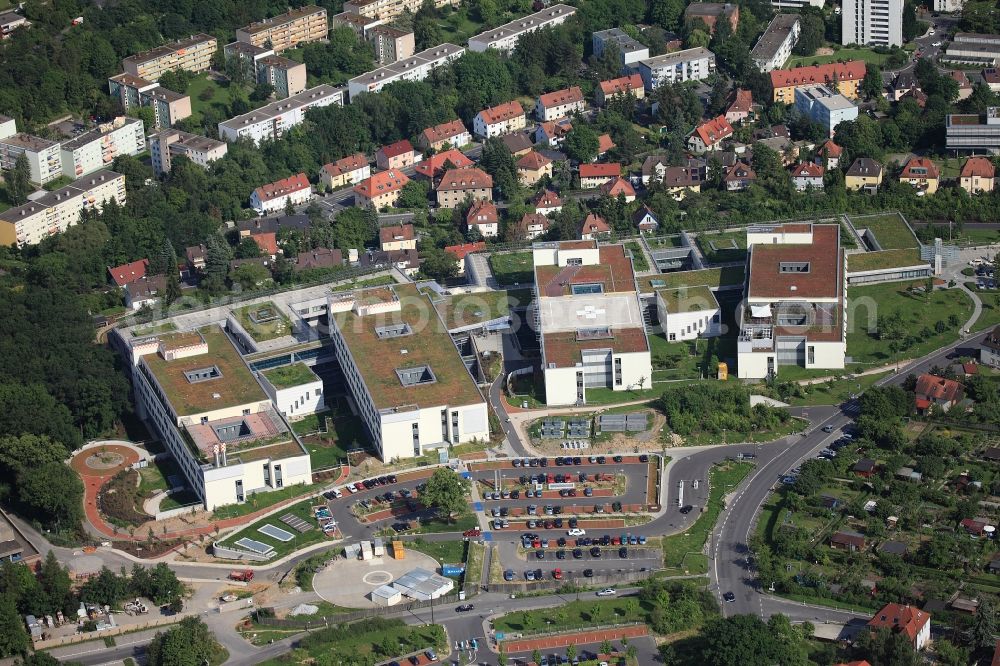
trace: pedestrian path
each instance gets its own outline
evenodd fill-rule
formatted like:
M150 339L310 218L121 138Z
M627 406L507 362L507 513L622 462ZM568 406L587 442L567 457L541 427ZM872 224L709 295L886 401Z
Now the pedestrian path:
M625 638L630 639L648 635L649 631L647 625L631 625L625 626L535 637L500 641L506 653L531 652L535 650L543 651L553 649L564 648L569 645L585 645L618 640Z

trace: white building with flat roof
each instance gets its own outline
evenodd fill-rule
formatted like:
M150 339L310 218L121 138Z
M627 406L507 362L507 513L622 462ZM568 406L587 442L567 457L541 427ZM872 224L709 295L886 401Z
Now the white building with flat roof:
M491 48L506 54L512 52L516 46L521 36L539 29L559 25L563 23L577 12L573 7L563 4L555 4L538 11L495 28L475 35L468 40L468 49L474 52L483 52Z
M264 106L258 109L223 122L218 125L220 139L231 141L249 138L255 145L264 140L280 138L286 130L301 123L309 109L333 104L342 105L346 102L345 88L323 84L284 99Z
M433 70L457 59L465 52L465 48L449 43L443 43L436 46L348 80L347 90L351 99L364 92L372 93L377 92L390 83L402 80L420 81L428 77Z
M101 124L94 129L79 135L61 145L62 175L75 179L102 169L108 168L117 156L124 155L136 155L144 151L146 146L143 120L121 116L108 123Z
M703 285L672 288L661 288L656 290L656 305L660 325L667 340L671 342L718 336L722 334L721 310L718 302L710 287Z
M413 283L331 295L328 300L329 326L335 353L360 416L383 461L423 456L429 451L469 441L489 439L488 411L486 403L449 333L427 295L421 294Z
M845 367L847 286L845 251L840 245L840 226L836 224L788 223L751 227L747 229L748 267L744 289L744 301L736 316L739 329L737 348L737 377L758 379L779 374L782 365L837 370Z
M903 0L844 0L842 4L842 45L851 44L885 46L903 46L902 29Z
M588 390L607 389L618 391L651 387L651 359L643 316L643 307L637 294L631 259L620 244L599 246L596 240L541 243L533 245L535 281L535 301L532 309L536 328L541 340L542 368L545 380L546 404L551 405L586 405Z
M694 80L705 80L715 69L715 54L703 47L698 47L669 53L638 61L637 68L647 90L653 90L666 83L670 84Z
M859 112L858 108L850 99L839 93L835 93L825 86L820 84L808 86L802 86L795 89L795 101L796 109L802 114L814 122L822 125L827 132L829 137L833 137L836 126L840 123L857 119Z
M801 30L801 22L797 14L777 14L771 21L765 31L756 42L751 52L751 58L758 70L765 73L782 67L791 55L794 47L798 41Z
M620 56L620 63L622 70L633 70L635 64L642 60L649 58L649 48L618 27L597 31L592 34L592 45L594 55L599 58L603 57L605 50L611 44L618 49Z
M228 150L228 144L222 141L173 129L169 129L149 136L148 143L152 165L157 176L163 175L171 170L173 158L177 156L183 156L205 169L212 162L225 156Z
M30 173L30 180L34 183L43 185L62 176L62 164L59 142L24 133L17 133L0 139L0 169L9 170L13 168L19 156L24 154L28 162Z

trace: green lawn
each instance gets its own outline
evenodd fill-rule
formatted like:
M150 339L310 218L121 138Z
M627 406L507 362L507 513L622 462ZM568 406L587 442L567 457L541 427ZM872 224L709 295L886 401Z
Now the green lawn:
M697 239L698 245L708 262L713 263L726 263L746 260L746 230L732 232L714 233L700 233Z
M263 371L264 375L273 386L278 389L285 389L303 385L311 382L318 381L318 378L308 366L301 362L297 362L285 366L281 366Z
M786 68L823 64L834 62L852 60L863 60L867 63L882 66L885 62L888 56L884 54L880 54L869 48L861 47L857 48L842 48L835 51L832 55L810 56L792 56L785 65Z
M292 330L290 321L277 307L272 301L241 307L233 311L239 323L255 341L262 342L271 340L291 334Z
M441 625L409 626L399 619L372 618L353 623L314 631L299 641L296 650L262 663L268 666L288 666L302 663L304 655L309 662L320 664L383 663L395 657L433 647L441 652L447 647L445 631Z
M707 344L707 340L700 340L676 342L668 342L661 333L648 336L651 354L653 371L653 382L668 380L691 379L700 379L702 375L702 365Z
M438 533L461 532L478 527L478 521L475 515L470 510L460 515L454 521L436 517L429 520L422 520L419 524L413 523L414 528L411 532L421 534Z
M902 282L849 288L848 293L849 313L847 343L847 353L854 363L873 364L893 362L894 358L890 340L880 340L874 332L868 332L877 326L877 317L899 316L904 335L912 338L909 345L901 348L898 353L899 358L916 358L955 341L972 311L970 299L958 290L936 290L930 294L908 293L906 288L925 285L923 280L912 282ZM958 327L947 323L951 315L956 315L960 321ZM939 333L935 331L937 322L944 322L944 331ZM906 339L899 341L905 345Z
M188 87L187 93L191 98L192 121L200 124L204 111L212 107L223 119L230 118L231 92L232 87L236 85L228 82L220 83L209 78L209 74L203 73L194 78Z
M667 570L666 575L677 575L687 573L707 573L707 559L703 553L704 546L722 510L723 496L740 484L753 468L753 464L740 462L728 462L714 466L709 474L710 496L706 510L700 514L694 524L685 532L677 535L665 537L661 540L664 557L664 564ZM701 507L695 507L696 512Z
M794 406L831 405L839 404L850 399L852 394L857 394L869 388L891 370L884 373L877 373L851 379L846 378L820 384L805 385L800 388L804 395L788 398L784 401ZM784 380L784 368L778 380Z
M624 244L626 249L631 252L633 263L633 267L636 272L644 272L650 269L649 263L646 259L639 242L635 241L629 241Z
M304 547L322 541L325 537L323 531L319 528L312 514L311 508L318 502L310 499L288 507L280 512L260 519L241 530L219 542L223 545L235 546L235 542L244 537L267 544L273 547L275 552L271 559L275 560ZM281 521L280 517L286 513L290 513L307 521L314 528L302 534L291 528ZM294 538L286 542L270 537L257 530L268 523L293 534Z
M312 469L317 470L327 468L338 464L348 457L348 451L359 448L364 448L367 444L367 433L360 418L354 415L332 419L333 432L321 433L309 436L303 439L303 443L310 455Z
M456 44L463 44L471 37L483 31L484 24L473 20L469 15L469 10L467 6L463 6L455 10L442 9L443 20L436 22L441 31L443 41Z
M674 248L682 246L681 235L673 235L671 236L650 236L646 237L648 245L653 248Z
M919 243L901 216L897 213L889 213L880 215L852 217L851 221L856 229L866 229L873 233L882 249L887 250L917 248Z
M928 263L921 260L919 250L915 248L905 248L903 249L892 249L879 251L858 253L848 255L848 272L852 273L873 270L918 265Z
M193 491L185 490L180 492L169 495L160 502L159 510L164 511L189 506L193 504L199 503L199 508L201 507L199 498Z
M431 556L440 563L455 564L463 563L465 561L466 541L462 540L436 541L427 541L419 538L405 544L405 549L415 550Z
M310 494L319 489L317 484L300 484L288 486L278 490L260 493L250 496L245 503L226 505L218 508L212 513L215 519L220 520L237 517L253 513L258 510L272 506L282 501L301 496Z
M656 289L689 286L705 285L713 288L717 287L734 285L743 283L745 275L745 270L743 266L732 266L723 268L711 268L698 270L664 273L651 276L644 276L638 279L639 286L641 293L649 293Z
M598 598L569 602L555 608L524 611L508 613L494 620L494 626L497 631L512 634L525 634L566 631L603 625L646 621L646 616L637 600L633 598L623 597L621 598Z
M501 254L492 254L489 260L494 276L499 284L504 286L526 284L531 284L534 280L532 252L528 251Z

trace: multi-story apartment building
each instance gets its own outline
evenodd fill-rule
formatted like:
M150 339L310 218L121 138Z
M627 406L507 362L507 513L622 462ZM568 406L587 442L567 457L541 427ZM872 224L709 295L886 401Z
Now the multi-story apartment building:
M987 107L985 114L949 114L946 119L946 146L948 150L958 152L1000 154L1000 107ZM0 151L4 144L0 143Z
M859 111L857 106L850 100L842 94L833 92L824 85L817 84L808 86L802 86L795 89L795 104L798 111L815 123L822 125L830 137L834 136L836 126L841 122L856 120Z
M409 182L409 178L403 173L395 168L373 174L354 186L355 205L361 207L370 207L376 210L392 206L400 197L403 187Z
M508 54L514 50L521 36L542 28L555 26L563 23L576 13L575 8L562 4L554 4L534 13L471 37L468 42L469 51L482 52L492 48L502 53Z
M535 109L535 114L538 119L543 122L560 119L576 112L582 112L587 105L581 90L578 86L568 88L540 95L537 99Z
M0 114L0 139L5 139L17 133L16 122L13 118Z
M358 183L371 176L371 168L367 157L361 153L357 153L324 165L320 171L320 184L327 190L335 189Z
M148 337L132 337L128 331L115 331L116 345L127 359L138 413L165 445L190 488L196 493L208 511L229 504L246 502L254 494L278 490L287 486L312 483L310 456L266 392L261 379L253 372L220 326L212 323L200 329L174 332Z
M433 70L458 58L465 52L465 48L449 43L443 43L412 56L374 70L348 80L348 91L351 99L364 92L377 92L390 83L401 80L409 80L418 81L427 78Z
M605 81L601 81L595 90L595 103L600 106L604 105L612 98L619 95L626 95L631 94L637 99L643 99L645 95L645 90L644 83L641 76L637 73Z
M800 10L805 7L814 7L821 10L825 4L825 0L770 0L770 5L779 10L791 9Z
M18 157L24 154L28 162L30 171L30 178L32 182L42 185L54 180L62 175L62 166L59 142L53 141L24 133L17 133L0 139L0 168L8 170L13 168Z
M139 107L151 107L154 111L154 122L157 129L167 128L192 114L190 97L167 89L156 83L126 73L122 73L108 78L109 93L120 101L123 109L127 110Z
M715 69L715 54L703 47L697 47L656 56L639 61L637 67L647 90L653 90L666 83L671 84L685 81L706 79Z
M480 200L492 201L493 178L487 172L475 167L470 167L462 169L449 169L442 177L436 188L436 196L438 205L443 208L456 208L468 199L473 201Z
M384 226L379 229L379 242L381 251L386 252L396 252L408 250L415 250L417 246L417 239L414 228L412 224L400 224L398 225Z
M631 260L622 245L599 246L596 240L535 243L533 250L535 281L535 299L531 311L541 343L541 366L544 376L547 405L582 405L587 403L588 391L595 388L622 391L651 386L651 359L643 317L643 308L637 292Z
M126 203L125 179L123 175L110 171L100 171L87 175L60 189L50 192L21 206L15 207L0 213L0 245L33 245L78 223L82 212L86 210L102 210L104 203L114 198L120 206Z
M302 122L308 109L336 104L343 105L345 101L345 89L322 84L285 99L268 104L256 110L219 123L219 137L224 140L235 141L245 138L250 139L255 145L264 140L280 138L286 130Z
M251 207L261 215L283 211L289 203L293 205L300 205L312 199L311 187L305 173L300 173L293 176L271 183L266 184L255 189L250 198Z
M845 253L840 244L840 226L835 224L790 223L781 225L750 227L747 231L748 265L744 288L744 303L737 315L739 334L737 346L738 377L758 379L780 374L780 366L795 365L806 368L843 369L845 360L847 320L846 270Z
M792 50L798 41L801 30L801 22L797 14L778 14L772 19L767 28L755 44L751 52L751 58L758 70L765 73L781 67L792 54Z
M526 126L526 115L523 108L516 100L482 110L475 117L473 123L474 132L478 137L487 138L507 134L521 130Z
M422 456L431 450L454 444L489 438L487 405L446 328L427 296L420 293L413 283L330 296L328 300L330 331L336 355L359 414L381 458L386 461Z
M382 65L390 64L397 61L411 57L415 52L415 37L413 31L409 31L388 25L377 25L365 31L365 39L373 46L376 62Z
M180 69L196 73L210 69L212 58L218 47L217 38L203 33L199 33L188 38L174 42L125 58L122 63L124 72L155 83L164 72Z
M407 12L415 15L422 5L423 0L347 0L343 5L343 12L359 15L368 18L380 19L384 21L390 21ZM436 8L448 6L454 7L458 5L458 0L431 0Z
M214 139L177 130L169 129L149 136L148 143L153 168L157 177L171 171L173 158L177 156L183 156L202 167L207 168L208 164L225 156L228 150L228 144Z
M137 155L145 150L146 142L142 120L122 116L109 123L105 123L62 144L61 149L62 173L69 178L76 179L88 174L108 167L118 155Z
M850 99L857 99L859 87L866 74L866 69L864 61L849 61L845 63L832 63L821 65L774 70L769 73L774 103L791 104L795 102L795 89L799 87L822 84Z
M319 41L327 38L329 30L326 9L313 5L301 7L268 19L250 24L236 31L236 41L248 43L255 46L269 48L278 53L302 43Z
M612 28L604 30L593 32L592 41L593 52L596 57L602 58L608 45L614 46L619 52L621 70L634 71L634 66L640 61L649 58L649 48L619 28Z
M343 12L334 15L331 19L331 26L333 30L342 27L350 28L355 34L359 41L367 40L367 35L370 30L377 26L384 25L387 21L377 18L363 16L349 12Z
M739 6L732 3L723 3L694 1L687 6L684 13L685 22L689 23L696 20L702 21L708 28L710 33L714 33L717 23L720 19L728 21L733 32L737 30L739 19Z
M903 46L902 29L903 0L844 0L842 7L842 45L853 44L887 46Z
M271 84L278 99L283 99L304 92L308 83L305 64L275 54L274 50L243 42L234 42L224 46L223 50L227 60L235 59L239 62L244 78L248 81Z

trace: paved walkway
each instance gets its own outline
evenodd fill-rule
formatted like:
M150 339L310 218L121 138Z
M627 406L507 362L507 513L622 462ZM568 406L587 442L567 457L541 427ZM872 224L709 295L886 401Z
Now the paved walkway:
M648 635L649 631L646 624L569 633L532 638L501 641L507 653L531 652L536 649L542 651L559 648L564 648L569 645L583 645L603 642L604 640L615 641L625 637L629 639Z

